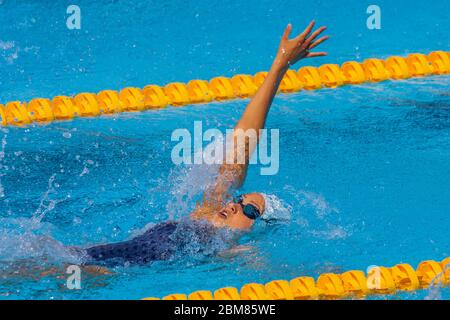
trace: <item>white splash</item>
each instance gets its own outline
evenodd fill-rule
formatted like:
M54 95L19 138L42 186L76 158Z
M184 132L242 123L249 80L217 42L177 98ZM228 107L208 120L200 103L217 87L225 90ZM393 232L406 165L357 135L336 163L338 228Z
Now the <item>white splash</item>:
M16 261L20 259L30 259L38 257L45 258L45 261L55 261L79 263L82 258L79 253L69 247L65 246L50 236L52 227L51 223L43 222L45 215L54 210L58 203L66 199L52 199L52 195L56 194L55 173L48 179L48 188L41 198L39 206L30 218L0 218L0 261Z
M27 232L22 234L17 234L8 230L0 230L0 240L2 244L0 247L0 257L3 262L9 261L28 260L35 258L45 258L46 261L60 261L70 263L76 263L81 262L82 257L68 247L62 244L56 240L48 236L44 235L35 234ZM19 227L30 224L30 221L24 221L25 219L10 219L7 223L12 224L17 223ZM5 219L1 219L2 224L6 222Z
M346 225L342 225L339 214L340 212L337 208L330 204L323 195L312 191L302 190L297 190L290 186L286 186L284 189L294 196L295 200L294 208L297 213L295 221L311 235L318 238L328 240L335 240L347 238L351 234Z
M0 39L0 49L5 51L8 50L12 49L14 46L14 42L12 41L1 41Z
M191 165L180 166L172 170L167 180L170 181L170 193L173 199L168 202L166 208L170 219L179 218L188 214L194 209L193 200L198 199L199 201L204 192L213 185L217 178L220 165L196 164ZM206 148L202 148L202 150L194 152L194 158L199 157L198 153L203 152L203 157L207 157L205 153ZM208 146L218 143L223 146L225 144L221 141L213 141Z
M4 192L4 188L2 184L1 179L4 175L3 171L7 169L5 167L4 169L3 160L5 156L5 151L7 143L7 138L8 130L6 129L2 129L2 131L4 134L2 138L1 144L0 155L0 198L2 198L5 196Z
M38 208L34 213L31 220L35 222L35 227L38 228L42 220L47 213L53 210L58 202L58 200L56 200L50 199L49 195L55 192L55 189L53 184L55 179L56 174L54 174L49 178L48 183L48 187L46 191L42 197L41 198L40 203Z
M14 41L4 41L0 40L0 50L4 51L3 52L2 55L5 61L9 64L13 64L14 62L18 57L18 56L20 50L18 46L17 48Z
M427 294L424 298L424 300L442 300L442 296L441 292L442 284L438 284L432 283L427 290Z
M315 210L315 214L316 214L318 218L323 218L327 215L331 214L332 213L339 213L339 210L338 210L330 205L326 200L323 195L313 192L301 190L298 194L304 198L299 203L303 205L307 204L312 206Z

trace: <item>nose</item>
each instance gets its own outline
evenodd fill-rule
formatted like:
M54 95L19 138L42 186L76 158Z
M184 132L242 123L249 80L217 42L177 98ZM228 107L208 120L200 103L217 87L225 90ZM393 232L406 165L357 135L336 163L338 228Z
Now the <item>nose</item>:
M238 213L237 212L236 207L234 203L229 203L229 206L228 204L227 208L229 211L230 212L234 214Z

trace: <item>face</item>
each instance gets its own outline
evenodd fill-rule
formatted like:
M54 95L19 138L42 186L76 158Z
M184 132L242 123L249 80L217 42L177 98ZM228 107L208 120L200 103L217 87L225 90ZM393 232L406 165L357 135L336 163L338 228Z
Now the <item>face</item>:
M237 229L244 230L249 229L253 225L255 220L253 220L244 215L241 205L238 203L230 202L219 210L213 217L210 221L217 227L228 227L232 229ZM243 204L253 204L263 215L265 208L265 199L261 194L257 193L251 193L243 195Z

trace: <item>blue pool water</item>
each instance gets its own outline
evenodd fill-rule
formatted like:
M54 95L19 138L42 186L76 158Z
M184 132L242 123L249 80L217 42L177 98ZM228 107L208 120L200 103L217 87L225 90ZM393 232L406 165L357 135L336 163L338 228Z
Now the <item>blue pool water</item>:
M126 266L113 269L114 275L83 277L82 290L67 290L65 277L39 274L44 270L76 259L65 249L67 245L87 245L124 240L142 232L149 224L186 216L194 206L208 180L205 167L186 168L173 165L169 156L174 143L170 141L171 132L178 128L193 129L193 120L202 121L204 128L231 128L248 101L241 100L75 120L25 128L0 128L0 299L56 299L111 298L130 299L218 288L299 276L366 268L372 264L389 266L402 262L415 264L426 259L441 260L450 255L448 231L450 227L450 76L438 76L276 96L267 126L280 129L280 172L273 176L260 176L258 166L251 166L243 191L259 191L269 196L269 215L278 219L274 224L257 223L252 233L241 238L240 244L248 248L232 258L190 256L144 266ZM67 30L65 22L66 3L0 0L0 102L111 89L194 79L261 71L269 67L285 23L292 22L296 32L312 18L328 26L332 37L324 47L330 54L325 58L303 61L301 65L314 65L437 50L449 50L448 1L377 1L382 11L382 29L374 31L366 28L368 1L284 1L278 5L271 1L212 1L201 3L142 1L76 1L82 12L82 30ZM449 288L436 291L424 290L395 297L410 299L450 298Z

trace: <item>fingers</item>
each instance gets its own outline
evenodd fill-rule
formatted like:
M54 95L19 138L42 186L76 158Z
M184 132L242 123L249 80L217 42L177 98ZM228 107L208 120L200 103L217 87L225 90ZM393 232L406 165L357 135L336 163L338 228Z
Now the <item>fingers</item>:
M305 30L298 36L295 39L295 40L302 41L307 37L312 30L315 24L315 22L316 21L312 20Z
M326 27L324 26L322 26L313 33L311 35L305 42L305 44L309 45L312 41L314 41L317 36L321 34L325 29L326 31Z
M285 30L282 37L283 40L288 40L292 29L292 25L289 23L285 29Z
M329 36L324 36L320 38L311 44L308 48L308 50L310 50L316 47L323 42L329 39Z
M313 52L311 53L307 53L309 54L305 57L309 58L318 57L325 56L328 54L325 52Z

